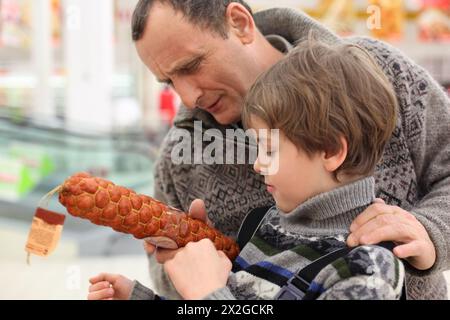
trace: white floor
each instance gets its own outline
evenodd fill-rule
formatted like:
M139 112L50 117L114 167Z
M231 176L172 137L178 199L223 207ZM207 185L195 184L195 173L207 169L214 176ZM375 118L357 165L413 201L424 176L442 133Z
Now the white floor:
M147 265L148 264L144 251L140 251L140 241L122 240L122 247L115 242L116 251L109 252L110 256L80 256L78 242L72 241L68 238L63 239L54 254L48 258L32 257L30 266L26 264L26 255L24 248L28 232L25 228L12 225L0 223L0 241L2 245L0 251L0 300L6 299L19 300L17 299L33 300L37 299L52 300L56 299L81 300L86 299L89 285L88 279L101 272L106 272L123 274L131 279L136 279L148 287L152 287L149 277ZM91 237L88 242L92 242L93 251L97 245L102 251L105 244L104 238L101 242L97 237ZM115 252L124 252L123 246L135 255L116 255ZM446 274L450 294L450 270Z
M37 299L52 300L81 300L86 299L89 284L87 279L96 274L102 272L120 273L132 279L136 279L147 286L151 287L152 285L149 279L147 268L147 261L144 255L140 256L125 256L110 258L88 258L69 261L55 261L33 258L30 266L26 265L25 260L21 262L6 262L2 261L1 265L0 280L0 300L6 299L19 300L33 300ZM447 278L450 289L450 272L447 272Z
M0 241L1 245L0 254L0 299L24 299L29 300L42 299L46 300L61 299L68 299L72 300L86 299L89 285L88 279L101 272L119 273L136 280L152 288L147 267L148 263L141 242L130 238L111 239L110 235L100 236L91 233L79 235L78 238L66 235L71 232L66 232L54 253L49 257L45 258L32 256L29 266L26 262L26 254L24 247L27 239L29 226L23 225L0 219ZM90 251L85 248L88 242L91 246ZM113 249L109 251L104 248L109 245ZM104 255L92 255L96 252L102 252ZM79 254L83 251L88 252L87 254ZM124 256L124 252L132 253Z
M31 267L24 262L2 262L0 277L0 299L27 300L43 299L48 300L60 299L79 300L86 299L89 285L88 279L94 275L103 272L120 273L132 279L136 279L147 286L151 287L147 269L147 261L144 255L140 256L126 256L110 258L93 258L75 259L67 261L52 261L50 258L45 261L39 258L32 258Z

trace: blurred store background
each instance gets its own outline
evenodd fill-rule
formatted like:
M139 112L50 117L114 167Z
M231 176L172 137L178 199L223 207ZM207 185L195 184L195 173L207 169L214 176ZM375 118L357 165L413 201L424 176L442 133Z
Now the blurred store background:
M153 167L161 140L169 127L180 101L171 90L157 83L138 58L130 37L130 24L132 12L137 0L0 0L0 242L2 246L0 252L0 299L85 299L89 277L101 271L122 273L149 285L146 260L140 241L82 221L67 217L61 242L55 254L48 259L32 258L31 266L26 266L24 247L35 208L40 198L74 172L87 171L133 189L140 193L152 195L153 183ZM398 47L424 67L450 92L450 0L280 0L276 1L250 0L255 11L276 6L292 7L306 12L342 35L358 34L380 38ZM369 30L368 25L377 22L373 4L380 8L381 29ZM49 209L65 212L54 198Z

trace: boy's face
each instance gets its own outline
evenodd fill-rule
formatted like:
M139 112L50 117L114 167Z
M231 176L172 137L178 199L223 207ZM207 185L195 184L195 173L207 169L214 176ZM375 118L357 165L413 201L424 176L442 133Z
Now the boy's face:
M272 141L270 133L266 135L268 139L266 143L262 140L266 140L261 130L270 130L264 122L256 117L251 118L252 129L256 130L258 141L258 156L255 162L254 167L255 171L264 176L268 191L273 196L278 208L284 212L288 213L310 198L318 194L330 190L330 173L324 168L321 153L317 153L310 157L304 152L296 147L280 130L279 135L279 141L278 145ZM274 161L278 161L278 170L265 170L271 166Z

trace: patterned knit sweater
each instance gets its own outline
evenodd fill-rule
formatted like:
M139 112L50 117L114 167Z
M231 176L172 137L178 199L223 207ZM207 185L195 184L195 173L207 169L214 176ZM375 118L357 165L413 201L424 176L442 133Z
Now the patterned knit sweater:
M374 178L366 178L311 198L291 212L286 214L273 207L269 210L255 234L234 262L233 269L226 286L208 295L205 299L243 299L247 300L260 299L273 299L283 285L297 272L317 258L344 247L350 222L375 199ZM340 300L345 299L360 300L399 299L404 280L404 268L402 263L388 250L378 246L362 246L354 249L347 255L334 261L319 272L308 289L308 296L312 298ZM156 295L136 283L130 299L153 299Z
M360 45L371 53L392 83L397 95L400 108L396 128L384 152L382 161L375 171L376 196L382 198L389 204L396 205L414 214L427 230L436 248L437 258L435 265L429 270L420 272L407 266L406 275L409 299L447 299L447 291L442 271L450 268L450 101L447 95L424 69L420 67L396 49L382 42L366 38L354 37L345 40ZM251 209L274 204L271 195L266 191L262 178L253 171L251 164L222 165L174 164L171 159L172 150L178 142L177 130L189 130L194 138L194 120L202 120L203 130L214 128L224 131L234 126L221 126L208 114L200 110L190 111L182 107L175 121L175 127L171 129L162 146L160 158L155 169L155 197L183 210L188 210L190 203L197 198L205 200L209 217L220 230L231 236L235 236L243 218ZM343 40L307 16L296 10L277 8L256 13L255 20L259 29L280 51L287 51L291 45L306 38L311 29L320 39L331 43ZM177 297L161 267L150 257L150 273L159 293L166 296ZM205 148L210 142L202 142Z

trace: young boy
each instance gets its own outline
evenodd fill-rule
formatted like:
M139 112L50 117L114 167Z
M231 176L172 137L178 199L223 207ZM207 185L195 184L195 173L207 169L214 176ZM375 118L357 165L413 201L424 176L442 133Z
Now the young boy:
M189 244L166 263L164 267L174 286L184 299L273 299L292 276L316 259L345 246L351 221L375 200L373 171L396 124L397 104L392 88L382 72L366 52L357 46L346 44L331 46L309 39L300 45L258 79L248 94L242 116L244 126L255 129L259 141L258 157L254 165L255 170L264 176L267 189L274 197L277 205L269 210L251 240L242 250L231 273L231 263L222 252L217 252L209 239ZM360 246L324 267L316 276L306 292L309 298L320 299L396 299L400 298L404 277L404 266L390 251L379 246ZM117 285L103 276L92 279L90 298L128 297L132 299L158 299L157 295L137 282L120 278L125 285ZM271 139L270 129L279 129L279 139ZM109 294L98 295L102 289L109 290Z

